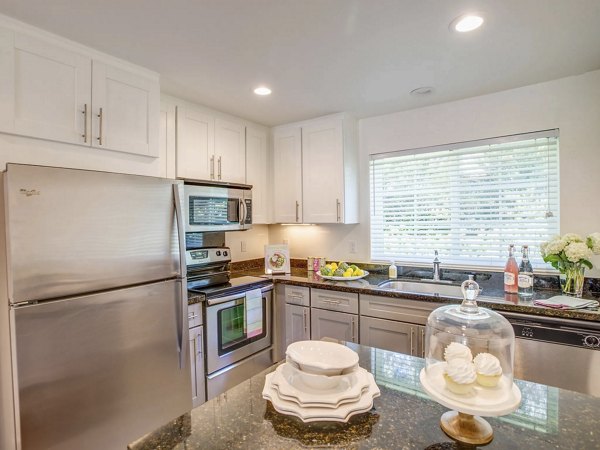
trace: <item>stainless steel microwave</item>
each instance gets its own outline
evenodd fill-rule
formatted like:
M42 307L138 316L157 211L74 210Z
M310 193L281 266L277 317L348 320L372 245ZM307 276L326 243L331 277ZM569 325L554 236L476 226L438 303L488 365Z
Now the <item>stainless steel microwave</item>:
M193 184L186 182L184 186L186 217L185 232L225 231L246 230L252 228L252 195L251 186L243 185L227 186L223 185Z

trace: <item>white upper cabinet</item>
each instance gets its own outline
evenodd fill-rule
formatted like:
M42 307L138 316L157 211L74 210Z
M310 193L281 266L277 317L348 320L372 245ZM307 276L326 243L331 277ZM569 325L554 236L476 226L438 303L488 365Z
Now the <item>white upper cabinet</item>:
M177 106L177 177L192 179L234 183L246 183L246 163L245 126L240 122L236 122L219 118L201 108L197 108L183 101L181 106Z
M303 220L307 223L338 223L343 222L344 192L343 179L343 165L344 161L343 144L343 132L342 121L337 119L304 126L302 130L303 201Z
M269 210L269 196L270 192L269 187L269 171L268 136L266 130L248 126L246 129L246 182L253 186L252 191L253 224L266 224L270 223Z
M0 130L5 132L77 144L88 144L92 141L89 132L91 104L91 58L69 50L55 46L39 39L21 34L7 29L0 29ZM88 114L83 113L87 108Z
M216 177L217 181L223 181L235 183L246 183L246 161L245 138L245 128L243 124L217 118L215 121L215 149L214 153L216 160Z
M214 133L215 121L214 117L192 107L185 106L177 106L177 135L176 164L176 174L178 178L184 178L206 180L213 180L215 175L214 156Z
M292 127L278 128L273 130L273 170L274 222L279 223L302 223L303 215L302 192L302 154L301 127L294 126Z
M108 64L113 58L103 57L91 49L87 55L84 48L57 38L39 36L34 32L21 32L19 28L0 26L0 131L14 134L147 156L157 157L159 150L158 138L160 107L160 89L158 75L115 60Z
M273 133L274 141L274 218L276 223L358 223L358 155L355 143L356 125L354 120L342 114L329 116L275 129Z
M149 156L158 156L159 150L158 140L160 107L160 93L157 87L157 81L98 61L93 61L92 88L93 141L92 145L96 147Z

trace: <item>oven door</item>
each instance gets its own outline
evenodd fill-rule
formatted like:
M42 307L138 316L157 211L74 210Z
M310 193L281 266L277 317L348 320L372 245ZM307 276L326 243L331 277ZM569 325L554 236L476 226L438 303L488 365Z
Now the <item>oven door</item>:
M229 231L245 229L245 221L247 206L244 200L244 190L219 187L184 185L185 199L185 204L187 209L186 232Z
M206 316L206 323L207 347L206 351L207 359L207 373L210 374L250 356L272 345L271 317L272 301L272 291L268 290L262 292L263 329L261 334L249 339L245 332L245 294L241 293L226 297L207 299Z

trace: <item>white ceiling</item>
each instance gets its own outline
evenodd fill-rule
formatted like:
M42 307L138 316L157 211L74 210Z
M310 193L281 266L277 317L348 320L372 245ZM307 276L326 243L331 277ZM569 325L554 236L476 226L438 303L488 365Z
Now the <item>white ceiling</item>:
M267 125L275 125L346 110L361 118L484 94L600 69L600 0L224 0L0 0L0 12L39 27L160 72L162 91ZM467 34L452 33L447 26L455 17L470 11L481 11L487 20L481 29ZM251 92L259 83L272 87L273 95L259 98ZM422 86L432 86L435 92L425 97L410 96L409 91Z

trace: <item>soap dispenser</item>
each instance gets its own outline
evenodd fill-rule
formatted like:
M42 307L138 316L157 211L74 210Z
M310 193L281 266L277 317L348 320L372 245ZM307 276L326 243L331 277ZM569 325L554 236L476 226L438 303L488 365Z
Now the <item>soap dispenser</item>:
M389 267L388 272L388 277L391 279L396 279L397 277L397 268L395 264L395 261L392 261L392 263Z

